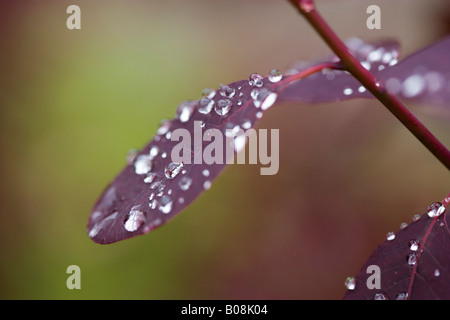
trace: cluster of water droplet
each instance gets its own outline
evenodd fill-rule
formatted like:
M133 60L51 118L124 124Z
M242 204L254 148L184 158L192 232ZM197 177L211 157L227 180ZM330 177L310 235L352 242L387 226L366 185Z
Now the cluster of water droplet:
M406 257L406 261L408 265L413 266L417 264L419 256L423 251L421 247L420 241L416 239L412 239L407 244L409 251L410 251ZM427 215L431 218L438 217L443 214L446 210L445 206L440 202L434 202L428 206L427 211ZM345 285L348 290L354 290L356 287L356 279L353 277L348 277L345 281ZM373 300L389 300L389 296L383 291L379 291L374 294ZM408 293L404 292L396 294L395 300L406 300L408 297ZM393 241L396 237L395 232L388 232L386 236L386 241ZM433 277L440 277L440 271L437 267L433 272ZM420 215L417 214L412 217L414 222L420 220ZM404 222L400 226L401 230L406 228L408 224ZM444 226L443 221L438 225Z
M239 107L246 103L253 103L255 107L264 111L273 105L278 95L269 89L269 85L280 81L283 76L279 71L274 69L269 74L267 79L256 73L251 74L246 84L238 85L220 85L217 91L212 89L204 89L201 98L196 101L185 101L178 106L175 119L183 123L188 123L196 112L200 113L198 118L214 115L224 117L230 114L233 107ZM170 162L161 172L154 172L154 162L157 156L165 159L168 155L164 152L160 152L158 146L153 145L146 154L137 155L136 150L129 154L127 158L128 163L133 165L135 174L143 176L144 183L148 184L151 191L149 198L149 210L157 210L164 214L169 214L172 210L175 203L172 197L173 189L166 190L167 181L175 179L181 175L176 186L182 191L188 191L193 183L193 178L189 177L183 163ZM130 232L138 230L146 221L146 211L138 206L131 208L123 223L125 229ZM171 129L173 122L169 120L163 120L157 131L154 141L158 142L164 139L170 140L172 133ZM233 124L233 130L248 129L252 127L252 119L243 119L241 124ZM211 188L211 180L205 180L202 185L205 190ZM202 175L206 178L210 176L209 169L204 169ZM180 204L184 204L184 199L181 195L177 200ZM258 112L255 118L260 118L263 112ZM247 97L244 92L251 92ZM206 121L202 121L203 128ZM242 88L247 85L251 88Z

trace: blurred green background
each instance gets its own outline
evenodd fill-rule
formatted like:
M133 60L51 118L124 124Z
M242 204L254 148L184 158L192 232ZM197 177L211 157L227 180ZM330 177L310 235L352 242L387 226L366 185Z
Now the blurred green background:
M314 59L328 53L328 49L287 1L262 0L118 1L8 1L0 0L0 128L1 158L0 297L4 299L342 299L345 278L356 273L387 232L398 230L401 222L410 222L414 213L423 213L430 202L442 199L449 190L449 172L376 101L360 100L320 105L280 105L267 112L258 128L280 128L280 170L276 176L259 176L259 166L236 165L228 167L207 192L170 223L149 234L106 246L94 244L86 234L85 227L91 208L103 189L123 167L128 149L143 147L154 135L161 119L173 117L177 104L187 99L197 99L202 89L247 78L253 71L265 74L274 67L285 71L294 61ZM449 33L449 13L447 0L372 1L350 0L334 1L318 0L319 9L341 37L359 36L369 40L386 37L401 39L404 56L433 42ZM450 147L449 114L430 106L410 106L413 111L443 143ZM380 5L382 12L382 30L366 29L366 7L372 4ZM66 9L71 3L81 7L81 30L68 30ZM68 290L66 268L73 264L81 267L81 290Z

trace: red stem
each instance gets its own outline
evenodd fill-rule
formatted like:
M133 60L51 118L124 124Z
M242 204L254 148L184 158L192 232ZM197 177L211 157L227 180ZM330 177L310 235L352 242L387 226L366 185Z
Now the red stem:
M346 46L317 11L313 0L287 0L296 7L340 59L344 69L350 73L369 91L408 129L426 148L450 170L450 152L395 96L391 95L375 77L366 69L361 64L350 52Z

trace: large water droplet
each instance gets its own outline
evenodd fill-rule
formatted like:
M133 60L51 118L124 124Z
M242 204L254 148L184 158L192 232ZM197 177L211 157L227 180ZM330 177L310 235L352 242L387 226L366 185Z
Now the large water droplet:
M219 91L220 95L227 98L231 98L236 95L236 90L233 88L227 85L222 85L221 87L220 85Z
M165 175L168 179L172 179L176 177L179 174L183 167L183 163L179 163L171 162L165 169Z
M419 249L420 243L418 240L411 240L408 245L411 251L417 251Z
M134 165L136 175L137 174L146 174L151 171L152 167L152 158L148 155L146 155L142 154L144 155L139 155L136 159Z
M146 218L144 213L143 211L132 208L128 214L124 224L124 227L127 231L132 232L136 231L139 228L144 224Z
M282 73L277 69L274 69L270 71L268 77L269 81L273 83L279 82L283 77Z
M180 179L179 184L181 190L186 191L189 189L192 184L192 178L185 176Z
M260 108L263 110L265 110L271 107L275 102L277 98L277 93L271 91L265 88L263 88L259 90L259 91L256 95L256 97L254 101L254 105L258 108Z
M217 114L223 116L227 114L230 110L232 106L232 102L228 99L222 99L218 101L218 102L215 106L215 110Z
M214 102L212 99L205 97L201 99L200 100L198 103L198 111L203 114L206 114L210 113L210 112L214 106Z
M263 86L263 78L260 74L256 73L254 73L250 75L249 80L249 84L250 86L261 87Z
M435 202L430 205L429 205L427 209L427 213L430 218L433 218L439 216L443 213L444 213L446 209L444 205L440 202Z
M347 277L345 281L345 285L348 290L354 290L356 286L356 279L353 277Z
M167 214L172 210L172 204L173 202L170 196L165 195L161 197L158 208L162 213Z

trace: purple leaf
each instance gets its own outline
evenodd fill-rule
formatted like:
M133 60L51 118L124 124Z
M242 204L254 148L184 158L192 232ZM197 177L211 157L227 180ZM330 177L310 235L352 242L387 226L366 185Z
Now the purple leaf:
M352 75L345 71L327 69L320 73L317 73L293 83L281 91L278 100L280 102L301 102L312 103L333 102L357 98L374 98ZM386 41L375 44L364 43L363 41L357 38L353 38L346 42L349 49L362 65L376 76L383 70L388 69L398 62L399 52L399 46L397 42L393 41ZM288 72L295 73L310 67L310 62L306 65L301 65L297 68L295 67ZM338 57L334 56L327 59L330 61L339 62Z
M365 43L358 39L354 39L348 42L349 49L355 56L386 88L390 92L402 99L447 106L450 101L450 61L449 57L450 47L450 36L441 41L415 53L398 63L398 45L394 42L386 42L375 45ZM278 102L301 102L314 103L339 101L351 98L374 98L371 94L355 79L347 72L338 70L328 70L328 71L316 74L296 82L284 89L279 96ZM292 70L297 73L306 66Z
M450 253L450 216L448 208L450 203L450 192L442 202L435 202L429 206L427 212L421 217L417 215L414 222L395 233L389 233L386 240L376 249L355 278L347 279L347 285L349 289L343 299L392 299L402 300L407 299L450 299ZM379 278L379 287L377 287L375 276L376 268L380 271Z
M240 81L221 87L217 90L205 90L202 98L197 101L186 101L179 105L175 120L163 120L155 138L137 154L129 156L128 164L107 188L94 206L87 225L87 232L94 241L103 244L111 243L146 233L170 220L203 192L210 188L212 182L226 165L245 144L246 139L243 133L253 127L255 123L276 100L277 94L270 90L270 86L281 79L278 72L274 72L266 78L253 73L248 80ZM226 142L212 152L213 144L220 140ZM205 154L215 157L221 151L223 156L207 161ZM172 150L179 157L186 161L173 161ZM190 142L181 137L175 138L180 132L189 136Z
M422 50L421 50L406 58L396 65L383 71L379 76L388 91L399 96L401 98L448 107L450 100L450 36L439 42Z

